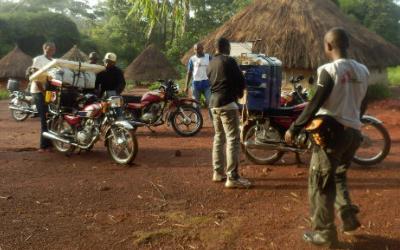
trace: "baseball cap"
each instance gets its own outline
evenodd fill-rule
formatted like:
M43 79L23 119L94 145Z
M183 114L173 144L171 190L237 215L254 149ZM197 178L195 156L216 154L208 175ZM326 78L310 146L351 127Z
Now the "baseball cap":
M117 61L117 55L115 53L109 52L107 53L106 54L104 58L104 61L109 60L115 62Z

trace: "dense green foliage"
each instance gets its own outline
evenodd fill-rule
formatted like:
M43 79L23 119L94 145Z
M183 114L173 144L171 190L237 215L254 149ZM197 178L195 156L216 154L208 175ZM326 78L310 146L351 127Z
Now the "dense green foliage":
M185 69L180 63L180 58L193 44L217 27L253 0L122 0L104 0L94 7L89 6L85 0L0 0L0 57L7 53L17 44L26 52L33 56L41 53L41 44L49 39L57 44L57 56L62 55L76 43L85 52L97 51L101 54L111 51L117 53L120 66L124 67L148 45L153 42L164 51L172 63L183 73ZM350 16L395 44L400 46L400 7L391 0L331 0L338 5Z
M339 0L340 8L346 13L370 29L383 37L387 40L400 47L400 8L394 1L390 0L378 0L380 1L372 0Z

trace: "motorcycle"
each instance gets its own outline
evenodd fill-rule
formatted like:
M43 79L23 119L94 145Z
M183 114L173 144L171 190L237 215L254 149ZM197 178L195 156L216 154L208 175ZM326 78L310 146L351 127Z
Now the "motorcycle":
M308 101L310 97L309 91L302 86L300 82L305 79L302 75L297 77L292 77L288 80L293 86L293 91L289 92L286 92L282 91L280 103L282 107L288 107L303 103ZM314 82L314 78L310 77L308 81L311 86Z
M15 121L21 122L25 120L30 116L28 115L37 115L38 113L36 106L33 101L33 97L24 92L19 90L19 81L13 79L9 79L7 85L7 89L9 90L10 94L9 108L11 112L11 115Z
M292 106L287 105L278 109L267 110L262 113L258 113L250 112L249 117L243 127L241 136L247 158L256 164L272 164L279 160L287 152L292 152L296 153L297 160L300 161L300 155L305 155L310 153L311 145L309 134L304 131L299 134L295 140L294 145L288 145L283 138L286 131L306 107L308 99L304 99L305 95L300 94L305 92L295 86L294 96L292 100ZM368 166L377 164L384 160L390 151L391 144L391 140L388 132L381 121L374 117L365 114L361 119L362 125L361 131L362 135L362 142L354 157L353 162L363 166ZM305 78L298 77L290 81L295 85Z
M166 122L168 126L171 124L173 129L178 135L186 137L193 136L199 132L203 125L203 118L199 109L197 108L198 104L194 99L178 97L179 90L178 85L171 80L166 81L160 81L161 85L158 91L151 91L146 93L140 98L129 96L124 96L127 103L125 106L125 117L129 120L135 121L141 123L152 131L151 127L160 126Z
M103 137L109 154L115 162L125 165L132 163L136 156L138 151L138 143L135 134L135 124L127 121L123 119L121 110L123 103L122 97L118 96L110 96L104 99L100 100L93 94L79 94L75 99L68 95L65 99L76 104L76 106L68 105L62 102L63 98L62 94L64 89L60 81L53 80L52 85L57 86L60 90L46 92L46 100L51 99L51 105L49 105L49 114L47 122L48 128L48 132L44 132L43 136L51 140L56 150L62 153L71 154L76 149L85 150L89 151L98 140Z

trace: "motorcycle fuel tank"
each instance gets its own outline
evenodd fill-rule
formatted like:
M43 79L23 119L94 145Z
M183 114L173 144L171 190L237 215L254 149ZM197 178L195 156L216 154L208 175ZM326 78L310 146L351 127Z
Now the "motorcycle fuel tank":
M98 116L102 113L102 105L99 103L95 103L93 104L87 105L83 110L78 112L78 115L82 117L94 118Z
M141 99L142 104L144 102L150 103L157 102L158 102L162 100L162 98L161 93L157 92L149 92L145 93Z

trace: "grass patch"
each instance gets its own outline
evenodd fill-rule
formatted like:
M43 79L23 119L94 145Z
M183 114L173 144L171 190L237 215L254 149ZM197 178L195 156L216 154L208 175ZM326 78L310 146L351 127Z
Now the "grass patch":
M167 242L189 242L199 247L199 249L220 249L221 244L230 246L235 244L235 240L242 224L242 219L237 217L224 218L224 214L211 213L207 215L198 215L194 216L189 214L184 211L171 211L161 214L160 215L160 219L164 221L161 228L150 229L149 231L135 231L133 234L134 240L133 242L134 246L139 248L149 244L153 245L164 244ZM230 247L232 250L234 247Z
M367 96L368 100L370 101L374 101L386 99L391 97L391 91L388 85L384 84L373 84L368 87Z
M400 86L400 66L396 66L398 67L390 67L387 69L389 82L391 85L395 85Z
M6 90L0 89L0 100L4 100L9 98L9 92Z

